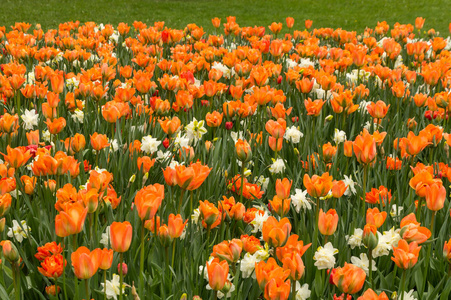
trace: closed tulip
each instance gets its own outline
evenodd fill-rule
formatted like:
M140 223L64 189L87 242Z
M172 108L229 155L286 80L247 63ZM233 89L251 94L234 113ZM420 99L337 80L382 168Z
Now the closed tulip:
M169 236L174 239L175 238L179 238L182 234L186 224L188 220L183 221L183 220L180 214L179 213L176 217L174 214L170 214L169 217L168 222L168 226Z
M228 275L229 271L229 266L226 260L220 262L219 259L215 258L212 262L208 263L207 261L207 268L208 274L209 284L212 289L216 291L222 290L227 280Z
M131 243L133 231L131 224L127 221L123 222L113 222L110 227L111 246L115 252L122 253L128 251Z
M265 299L270 300L287 300L289 296L290 292L291 284L290 280L285 281L278 277L275 277L270 280L265 286L264 295Z
M428 208L432 211L437 211L443 208L444 207L444 203L446 199L446 189L442 184L434 183L432 184L427 186L426 189L426 203Z
M284 179L277 179L276 182L276 194L279 198L284 199L289 198L290 196L291 189L292 183L293 181L286 178L282 178Z
M244 163L250 161L252 158L252 151L250 146L246 140L244 140L238 139L238 140L235 145L236 151L237 156L240 161Z
M318 223L319 231L324 235L333 235L336 230L338 223L338 218L339 220L338 214L337 214L335 209L331 209L326 213L324 213L322 209L320 209Z

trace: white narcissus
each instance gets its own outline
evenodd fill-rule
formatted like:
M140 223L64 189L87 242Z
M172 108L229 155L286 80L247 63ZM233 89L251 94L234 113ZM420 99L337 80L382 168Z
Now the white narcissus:
M296 144L300 142L300 138L304 137L303 133L294 126L290 126L292 127L287 128L285 133L284 136L284 137L286 140Z
M113 299L117 300L117 297L120 293L120 276L116 274L113 274L113 279L110 281L106 280L106 286L103 282L102 284L101 282L102 290L106 292L106 295L108 299ZM122 289L122 293L124 293L125 289L125 285L123 282Z
M300 189L295 189L295 195L291 195L291 197L292 203L297 213L299 213L301 209L307 210L311 210L312 208L310 201L307 198L307 190L303 191Z
M13 225L8 231L7 236L11 238L13 238L13 237L20 243L22 242L24 238L27 238L29 233L31 230L27 225L25 220L22 220L20 225L17 220L13 220Z
M23 115L21 115L21 119L23 120L24 129L27 130L31 130L36 126L38 126L38 122L39 114L36 113L35 109L29 110L26 109Z
M334 256L336 254L339 252L338 249L334 248L331 242L328 242L324 247L320 246L316 252L313 258L315 261L314 265L320 270L325 269L330 269L334 267L336 260Z
M158 147L161 143L162 142L158 140L155 138L151 138L153 137L149 135L142 138L141 150L147 154L152 154L158 150Z

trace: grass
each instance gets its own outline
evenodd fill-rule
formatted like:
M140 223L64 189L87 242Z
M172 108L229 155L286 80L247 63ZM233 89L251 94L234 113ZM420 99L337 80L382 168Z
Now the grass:
M444 35L448 35L448 25L451 21L447 10L448 0L421 0L416 1L406 0L379 0L375 1L363 0L280 0L276 1L232 0L176 0L172 1L130 0L125 1L115 0L44 0L2 0L1 5L0 26L9 26L17 22L40 23L44 29L56 28L59 23L78 20L82 22L91 21L116 25L121 22L133 23L134 19L150 24L156 21L165 21L168 27L183 29L188 23L195 23L211 33L213 29L210 20L214 17L220 17L224 23L225 18L230 15L237 16L237 23L241 26L267 26L274 21L281 22L285 25L285 18L290 16L295 18L295 29L303 29L305 19L314 20L313 27L324 27L341 28L351 30L363 31L365 27L374 27L378 21L386 20L391 26L396 22L414 24L415 18L419 16L426 18L425 29L434 28Z

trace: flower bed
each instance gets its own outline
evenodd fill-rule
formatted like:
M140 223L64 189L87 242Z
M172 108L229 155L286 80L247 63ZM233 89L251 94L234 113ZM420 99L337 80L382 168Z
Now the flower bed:
M110 25L70 22L45 32L38 26L18 22L8 31L0 26L0 94L3 113L0 118L0 147L4 160L0 166L0 214L1 244L0 299L207 299L211 298L262 299L448 299L451 291L451 259L449 182L451 178L449 162L450 131L451 41L432 30L422 31L424 19L417 18L414 25L381 23L360 33L328 28L313 29L310 19L302 26L295 26L293 17L266 27L240 27L232 16L223 25L218 18L211 20L216 31L210 34L192 23L182 30L166 28L163 22Z

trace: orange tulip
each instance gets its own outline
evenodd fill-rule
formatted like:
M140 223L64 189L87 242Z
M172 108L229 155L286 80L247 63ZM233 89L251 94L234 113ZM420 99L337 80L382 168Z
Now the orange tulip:
M82 200L84 204L88 209L88 213L93 213L97 210L99 199L99 194L97 190L95 189L88 189L90 190L83 189L85 190L80 190L78 193L78 199Z
M107 270L110 269L113 261L113 257L114 253L112 249L108 249L104 248L105 249L99 251L99 268L103 270Z
M278 277L275 277L270 280L265 286L264 295L265 299L270 300L287 300L289 297L291 285L290 284L290 280L285 281Z
M123 222L113 222L110 227L111 246L115 252L122 253L128 251L131 244L132 237L133 231L131 224L127 221Z
M417 17L415 20L415 28L419 30L423 28L425 20L425 19L421 17Z
M336 230L338 223L338 219L339 219L338 215L335 210L336 209L331 209L326 213L324 213L322 209L320 209L318 223L319 231L324 235L333 235Z
M177 117L175 116L171 119L166 118L163 120L158 120L161 127L166 134L171 135L177 132L180 127L181 123L180 119Z
M406 240L402 239L398 242L398 247L393 246L393 257L390 258L394 261L399 268L406 270L413 267L417 263L419 255L421 248L416 242L411 242L409 245Z
M375 225L371 224L366 224L364 227L362 235L362 241L365 246L369 249L373 249L377 247L379 238L378 240L377 228Z
M277 195L273 197L273 200L269 200L269 202L271 206L272 211L274 211L278 216L282 217L288 213L290 208L291 200L290 198L285 198L283 199L279 198Z
M290 279L291 279L295 281L300 280L304 273L305 267L300 254L295 252L292 252L291 254L284 256L282 260L283 265L283 269L290 270Z
M234 239L230 241L224 241L218 244L213 247L213 253L210 255L221 260L225 260L229 263L234 263L238 261L240 259L243 246L242 240L238 239Z
M286 20L287 28L291 29L294 25L294 18L291 17L287 17Z
M32 155L29 150L25 151L24 152L24 148L19 147L15 148L11 148L8 144L7 147L7 155L3 154L5 161L9 164L9 166L15 169L17 169L24 165L30 159Z
M216 17L211 20L212 21L212 25L216 28L219 28L221 23L221 19Z
M85 148L86 142L84 135L77 133L76 133L73 138L71 138L70 142L71 149L76 153L77 153Z
M279 247L284 246L288 239L289 235L291 231L291 224L288 218L283 218L278 222L274 217L270 216L263 224L262 232L263 236L263 240L271 246L275 247Z
M167 185L171 186L175 186L177 183L176 174L176 170L173 168L169 166L163 170L163 172L164 178Z
M238 140L235 145L237 157L241 162L245 163L251 160L252 158L252 151L250 146L246 140L244 140L238 139Z
M195 163L191 163L190 167L194 172L194 177L186 189L187 190L191 191L195 190L201 186L208 176L212 168L210 168L206 165L202 165L199 161Z
M142 157L138 157L137 162L138 169L142 170L143 173L147 173L153 167L155 162L155 158L153 159L152 159L148 156L144 156Z
M229 271L229 266L226 260L220 262L219 259L215 258L212 262L208 263L207 261L207 268L208 274L209 284L212 289L216 291L222 290L227 280L228 275Z
M240 238L243 244L243 249L244 251L249 253L252 255L257 251L262 249L262 247L259 239L254 236L245 235L241 235L241 237Z
M11 196L9 193L4 193L6 194L0 195L0 217L3 217L9 210L11 206L12 197Z
M79 279L88 279L92 277L97 271L99 267L101 250L100 249L96 249L91 252L87 247L81 246L76 251L71 254L71 262L74 269L75 276Z
M274 22L269 26L268 27L274 35L275 34L276 34L280 32L282 28L282 23L278 23Z
M88 208L86 208L78 202L67 204L64 208L55 218L55 229L56 235L60 237L64 237L81 232L83 228L86 216L88 212Z
M66 124L66 120L62 117L52 120L48 119L47 120L45 123L48 127L50 134L57 134L59 133L65 128Z
M24 188L24 192L29 195L33 194L37 179L36 177L30 177L26 175L22 175L20 179Z
M307 111L307 115L318 116L320 116L319 115L324 104L325 103L324 100L320 99L313 101L309 98L304 100L304 104Z
M381 227L383 223L384 223L387 216L387 213L384 211L382 212L381 213L377 207L372 209L370 207L367 211L366 218L366 223L374 225L377 228Z
M428 170L424 169L419 172L413 177L411 178L409 182L409 186L414 189L415 189L416 194L420 197L425 197L426 195L427 187L433 184L437 184L441 185L441 180L439 179L434 179L433 176Z
M416 224L412 222L405 225L402 224L404 222L401 222L401 225L403 225L400 232L400 236L405 240L410 243L411 242L415 242L419 244L421 244L428 240L431 236L432 234L430 230L428 228L420 226L419 222Z
M96 131L94 134L90 136L90 138L91 144L94 150L99 151L109 146L108 140L107 136L103 134L98 134Z
M101 194L107 189L110 183L113 179L113 174L112 174L107 171L97 172L96 170L92 170L90 171L89 182L87 186L87 189L95 189Z
M16 262L20 260L21 259L19 255L19 253L16 247L12 242L8 240L5 240L0 242L0 246L2 247L2 252L4 257L10 262Z
M332 280L335 285L343 292L347 294L355 294L361 290L365 282L366 274L364 270L352 264L345 263L344 267L340 267L335 269L335 271L332 276Z
M268 138L268 144L270 147L272 151L281 151L283 144L283 139L282 137L277 139L271 136L269 137Z
M35 131L26 132L26 134L27 140L29 145L38 145L39 143L39 130L35 130Z
M346 191L348 187L344 182L345 181L338 181L334 180L332 183L332 196L335 198L341 198Z
M310 93L313 88L314 84L314 81L309 79L309 78L306 77L304 78L295 82L296 86L296 87L301 93L306 94Z
M179 213L176 217L173 213L169 215L168 224L168 232L169 236L173 239L175 238L179 238L182 234L186 224L189 221L187 220L186 219L184 223L183 220L180 214Z
M13 115L13 116L8 113L4 113L0 118L0 131L6 133L11 133L17 130L19 126L18 120L19 118L17 114Z
M208 112L205 117L206 122L207 126L212 127L218 127L221 125L223 117L223 113L219 113L218 111L214 111L211 113Z
M139 216L142 221L152 219L156 213L160 206L164 197L164 186L160 184L156 183L157 184L147 186L138 191L134 199L135 206Z
M419 134L417 137L411 130L408 134L407 139L404 140L406 149L406 152L410 155L414 156L420 153L424 148L432 143L428 141L427 137L425 135Z
M323 156L323 158L326 163L330 162L335 155L337 151L337 147L336 146L332 146L330 142L328 142L322 146Z
M365 130L363 135L358 135L355 140L353 144L353 149L357 159L359 163L366 164L372 163L373 161L376 157L376 142L372 135L371 135L366 132L368 134L365 134Z
M344 144L344 155L349 158L352 157L353 153L353 142L351 141L345 141Z
M367 106L368 113L374 118L381 119L385 117L387 113L390 106L390 105L387 106L384 101L378 100L376 103L372 102Z
M273 138L278 139L283 138L284 135L286 130L286 122L284 119L280 118L276 121L272 120L267 121L266 125L265 123L265 128L267 131Z
M67 264L67 262L63 257L61 254L55 254L45 258L41 263L41 267L38 267L38 271L43 275L49 278L51 278L55 279L61 276L64 270L64 268Z
M451 265L451 238L449 241L445 241L443 251L443 256Z
M426 195L425 195L427 207L432 211L437 211L443 208L444 207L444 203L446 199L446 189L442 184L434 183L433 184L426 186Z
M307 250L311 245L311 243L304 246L304 244L302 240L300 241L298 240L299 236L295 234L292 234L288 239L286 243L283 247L277 247L276 252L277 257L281 262L286 255L290 255L292 253L298 253L302 258L302 256Z
M174 167L176 172L175 175L175 180L178 186L183 189L187 189L193 180L195 176L195 173L193 169L184 165L179 165Z
M287 279L291 272L280 267L276 262L274 258L270 257L267 262L261 261L255 264L255 271L257 282L261 290L265 290L265 286L266 286L268 282L274 278L279 278L284 281L286 279Z
M277 179L276 182L276 193L279 198L284 199L289 198L292 184L293 181L286 178L281 179Z
M218 209L215 205L211 203L207 200L204 201L199 201L200 206L199 207L200 214L202 217L203 223L204 221L207 226L213 226L214 223L219 219L220 219L220 213Z
M362 294L363 295L356 300L389 300L389 299L385 292L383 292L379 295L376 294L372 289L368 289Z
M332 175L331 177L327 171L325 174L324 172L321 176L315 175L314 175L310 178L308 174L305 174L303 180L304 185L306 188L309 195L315 198L319 197L323 197L327 195L332 188L333 186L332 179Z

